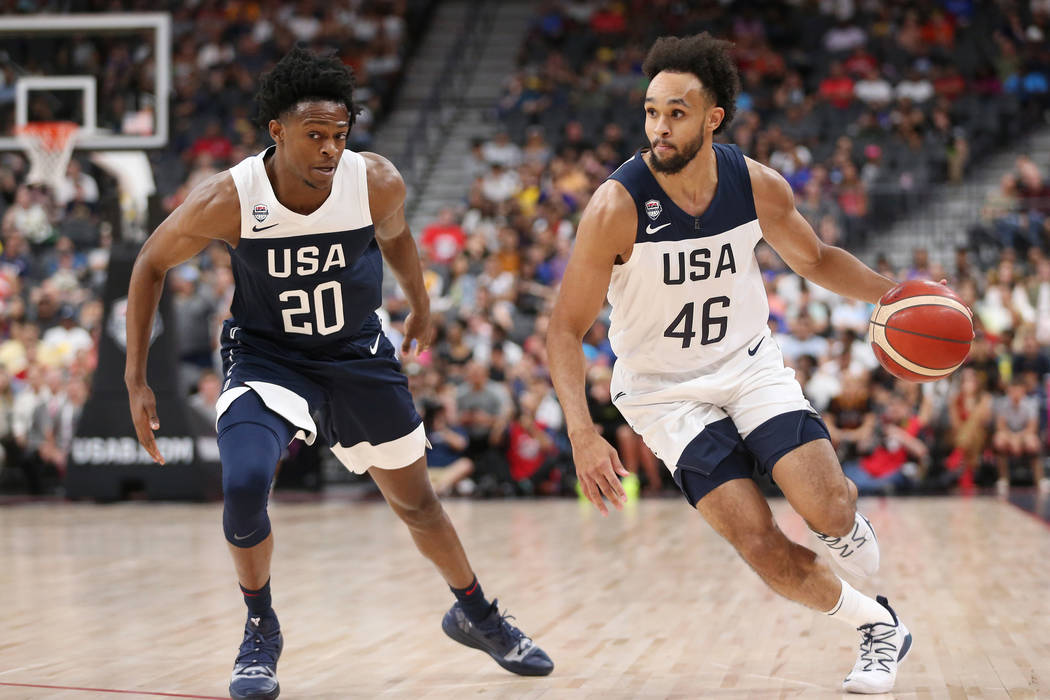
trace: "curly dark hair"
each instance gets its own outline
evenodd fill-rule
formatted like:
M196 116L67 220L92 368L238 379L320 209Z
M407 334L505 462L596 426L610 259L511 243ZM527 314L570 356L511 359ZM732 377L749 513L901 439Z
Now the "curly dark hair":
M353 92L356 85L353 71L333 54L318 55L296 44L269 72L262 76L255 99L257 110L256 123L264 129L271 120L279 119L303 100L322 100L345 104L349 114L350 127L361 109L353 100Z
M740 90L740 80L733 60L729 52L733 44L728 41L716 39L707 32L688 37L667 36L658 38L651 48L643 63L643 71L650 80L662 71L668 71L694 74L701 82L705 90L725 113L723 120L714 133L721 133L733 119L736 109L735 99Z

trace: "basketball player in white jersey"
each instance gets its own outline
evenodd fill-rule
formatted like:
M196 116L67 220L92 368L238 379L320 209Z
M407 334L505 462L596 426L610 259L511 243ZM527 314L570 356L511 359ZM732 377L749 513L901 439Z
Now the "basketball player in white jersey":
M887 692L893 687L899 662L909 650L912 637L885 600L860 594L809 550L782 534L752 476L752 464L770 473L790 502L846 572L863 577L878 569L879 548L870 524L855 510L856 488L843 474L821 419L808 402L767 328L768 303L753 248L763 237L799 275L842 295L875 303L894 284L843 250L823 244L795 208L791 188L777 172L743 156L737 147L714 144L712 137L731 122L739 81L726 43L704 34L686 38L660 38L643 64L650 82L644 102L646 134L652 148L637 153L600 186L585 209L549 326L547 342L552 378L564 410L579 481L588 499L605 515L603 496L620 508L625 496L616 474L627 475L613 447L596 432L587 411L582 339L608 297L612 310L609 338L617 358L612 389L616 407L670 469L687 499L777 593L857 627L862 634L858 661L843 683L847 690L864 693Z
M432 489L425 462L426 439L398 361L375 313L381 302L383 262L389 263L410 304L401 352L425 348L432 337L429 305L416 246L404 216L405 185L396 169L382 156L344 150L355 113L352 72L335 57L320 57L296 47L262 79L258 94L259 122L267 127L275 145L200 184L143 245L134 267L128 297L126 382L138 440L157 462L164 464L153 435L160 425L146 373L150 330L167 270L199 253L214 239L228 244L236 285L231 318L224 324L222 343L225 383L217 407L224 496L223 526L249 613L229 689L232 698L276 698L280 691L275 669L284 641L271 603L270 566L274 543L267 511L268 494L280 453L294 436L312 443L320 433L349 470L370 473L392 508L409 528L419 550L435 564L457 599L441 623L446 634L460 643L484 651L505 669L523 675L547 675L554 669L550 658L485 598L454 529ZM344 599L341 581L331 581L333 601ZM347 614L359 602L334 602Z

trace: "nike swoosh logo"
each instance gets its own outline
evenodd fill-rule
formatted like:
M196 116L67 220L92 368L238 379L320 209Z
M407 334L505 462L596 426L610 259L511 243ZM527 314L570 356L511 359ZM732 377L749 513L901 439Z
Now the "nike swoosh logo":
M376 339L374 343L370 347L370 351L373 356L376 352L377 351L380 340L382 334L378 334Z
M669 222L654 228L652 225L647 225L646 230L645 228L647 234L651 235L664 228L671 225Z
M626 395L626 393L622 391L621 390L613 399L613 401L617 400L622 397Z
M252 229L254 233L255 232L260 232L274 227L280 224L276 223L267 226L261 227L257 225L253 225Z
M747 352L750 356L754 356L758 350L760 346L764 340L764 338L759 340L759 341L753 348L749 348Z
M251 536L257 532L258 528L243 536L240 536L235 533L233 535L234 539L238 541L244 540Z
M515 645L505 656L504 659L508 661L521 661L526 656L527 656L534 646L534 644L531 639L525 638L519 645Z

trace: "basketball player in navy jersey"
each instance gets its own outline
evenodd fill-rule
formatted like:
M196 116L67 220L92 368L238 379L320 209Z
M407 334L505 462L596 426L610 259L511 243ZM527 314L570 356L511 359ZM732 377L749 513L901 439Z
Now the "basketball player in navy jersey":
M789 501L846 572L864 577L878 568L879 550L871 525L855 509L857 490L841 470L822 420L808 402L767 328L768 302L753 248L763 237L794 270L808 280L849 297L875 302L895 284L841 249L823 244L795 208L791 188L777 172L743 156L737 147L712 143L732 119L739 81L726 43L705 35L657 40L643 67L651 81L644 102L646 134L652 148L637 153L600 186L586 208L550 323L547 341L552 377L565 413L579 482L588 499L605 515L603 496L620 508L625 496L616 474L627 475L614 448L596 433L587 410L581 340L608 298L612 308L609 337L617 358L612 390L616 407L670 469L686 498L776 592L861 630L860 658L844 682L845 689L866 694L891 690L899 663L910 647L912 637L883 597L869 599L840 578L810 550L789 540L777 527L769 507L751 476L753 463L771 473Z
M154 232L138 255L131 277L127 313L128 341L126 379L137 437L153 459L164 464L152 432L160 428L154 397L145 379L149 333L167 270L199 253L214 239L229 247L236 286L231 316L221 332L225 380L217 407L224 494L223 526L249 612L229 689L232 698L276 698L280 692L275 669L284 641L271 603L270 566L274 540L267 512L268 493L280 453L294 436L311 443L320 433L349 470L370 473L391 507L408 527L419 550L435 564L457 598L441 625L454 640L489 653L504 669L523 675L547 675L554 669L550 658L486 599L452 525L431 487L424 458L426 439L393 348L383 332L375 310L380 306L383 262L388 262L410 303L401 352L425 348L431 340L430 310L416 247L404 217L405 186L397 170L380 155L344 150L356 112L352 72L335 57L320 57L296 47L262 79L257 99L260 123L266 125L275 145L202 183Z

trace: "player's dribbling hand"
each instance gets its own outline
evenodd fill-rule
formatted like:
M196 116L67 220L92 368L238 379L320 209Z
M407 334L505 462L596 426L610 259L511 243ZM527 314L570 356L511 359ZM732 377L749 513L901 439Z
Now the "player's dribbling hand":
M407 356L412 350L413 341L415 341L415 354L417 355L428 349L433 340L435 330L431 324L429 311L422 313L413 311L406 317L404 325L404 337L401 348L402 355Z
M155 440L154 431L159 429L159 421L157 416L155 395L147 385L142 385L128 388L131 412L138 441L155 462L164 465L164 459L160 453Z
M574 460L578 481L584 496L604 515L608 515L608 510L603 498L603 494L619 511L627 499L617 475L626 477L630 474L623 466L615 449L594 430L590 429L580 433L571 439Z

